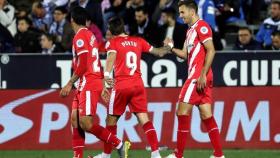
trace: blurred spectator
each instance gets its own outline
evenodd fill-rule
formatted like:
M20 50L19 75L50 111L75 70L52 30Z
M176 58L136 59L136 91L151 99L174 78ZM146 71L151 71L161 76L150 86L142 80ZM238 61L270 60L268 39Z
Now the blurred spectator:
M252 31L247 27L240 27L238 33L238 40L237 40L233 49L234 50L245 50L243 51L252 50L261 50L262 48L261 44L255 40L253 39L252 35Z
M172 8L167 8L163 10L162 9L161 17L163 24L160 28L161 37L161 41L163 44L164 39L168 38L173 40L174 42L174 47L177 48L182 49L185 40L186 34L187 26L176 22L176 10L175 10Z
M80 6L86 9L92 21L102 30L103 28L103 18L101 6L101 0L76 0L70 4L70 10L76 6Z
M17 30L16 27L15 10L15 8L11 5L9 4L7 0L0 0L0 22L3 26L7 28L13 37L15 35Z
M130 35L134 35L143 37L145 39L151 44L155 46L157 46L161 45L159 33L157 25L151 20L149 18L147 10L145 7L138 7L140 8L136 8L135 15L136 24L132 25L130 28Z
M32 5L32 18L34 27L42 31L43 31L47 32L51 24L53 19L52 18L52 13L50 12L46 6L44 6L39 2L34 2Z
M71 51L72 47L72 40L74 36L74 32L72 28L70 23L66 20L67 10L65 7L63 7L59 6L61 7L56 7L53 13L53 18L54 20L50 27L49 32L51 34L55 36L56 38L56 42L61 43L61 44L64 49L64 50Z
M215 6L213 0L195 0L198 6L198 13L199 17L207 22L213 30L218 31L217 24L216 26L215 13Z
M59 53L63 53L64 51L60 44L59 43L55 43L55 37L50 34L49 34L46 33L41 35L40 43L42 50L42 54L48 54Z
M105 31L107 27L107 23L109 19L115 16L118 16L123 17L125 13L125 9L126 1L124 0L110 0L110 7L104 10L103 16L104 22L104 29Z
M0 22L0 53L13 53L15 52L14 45L14 40L11 34L7 29L8 28L4 27Z
M136 8L142 7L146 6L144 7L148 7L145 5L145 1L143 0L128 0L126 4L125 16L124 21L126 25L130 25L136 22L135 19L135 12Z
M107 29L105 36L105 41L101 42L99 45L99 53L103 53L106 54L106 50L105 46L107 41L108 41L113 37L112 33L108 30Z
M214 0L195 0L198 5L198 13L199 17L207 22L210 26L212 30L213 34L213 42L216 50L221 50L223 49L223 45L221 41L221 38L220 33L217 26L216 22L215 11L215 5L213 1Z
M94 34L96 39L98 43L102 43L104 40L103 41L103 36L101 30L89 19L88 21L87 19L86 25L89 30Z
M216 21L218 25L222 38L224 38L226 31L228 32L232 31L235 32L237 31L239 27L247 25L246 24L246 20L245 22L244 14L241 3L242 0L224 0L224 2L219 4L218 6L219 10L217 17L216 16Z
M267 5L265 4L265 0L243 0L242 6L244 11L245 18L247 23L252 24L257 24L261 23L261 16L262 12L263 12L267 9Z
M39 32L37 32L31 29L32 21L26 17L24 17L18 19L18 32L15 37L15 41L16 51L18 53L33 53L40 52L41 50L39 43L39 39L40 35Z
M43 0L42 4L47 6L50 7L51 10L55 9L56 7L65 6L67 5L68 1L69 0Z
M271 4L271 9L270 14L271 12L271 17L268 18L264 20L263 24L261 25L259 30L257 34L256 35L256 40L261 43L265 47L271 45L272 41L271 36L272 32L276 31L277 29L279 32L280 28L280 1L278 0L273 0Z
M274 32L273 32L271 37L272 41L272 45L266 47L266 50L271 50L275 51L280 52L280 31L276 31Z
M162 10L168 8L173 8L176 12L177 14L178 12L178 7L177 2L178 4L177 0L160 0L158 4L153 13L152 18L152 19L155 23L162 24L162 19L160 19Z

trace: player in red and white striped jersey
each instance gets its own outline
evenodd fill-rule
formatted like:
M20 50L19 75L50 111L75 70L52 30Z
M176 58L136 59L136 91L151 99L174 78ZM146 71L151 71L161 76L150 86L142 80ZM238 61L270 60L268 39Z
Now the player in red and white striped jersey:
M201 118L208 131L208 134L214 150L212 157L217 158L224 158L221 145L219 131L211 110L212 98L213 76L211 66L215 53L215 51L212 39L212 33L211 29L208 24L204 21L200 19L197 13L198 6L194 0L182 0L178 3L180 16L189 27L186 34L186 38L183 50L174 48L172 48L172 52L178 56L187 59L188 69L188 77L183 86L180 93L179 98L179 105L177 111L178 122L177 139L177 147L172 155L171 153L167 158L182 158L186 142L186 138L189 132L190 128L190 119L189 117L192 111L193 105L196 105L199 109ZM165 43L173 46L172 40L166 40Z

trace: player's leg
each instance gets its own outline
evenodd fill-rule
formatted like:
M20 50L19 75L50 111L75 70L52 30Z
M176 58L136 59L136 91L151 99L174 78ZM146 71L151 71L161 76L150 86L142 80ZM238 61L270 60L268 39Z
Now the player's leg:
M141 124L144 131L149 144L151 147L152 152L151 155L152 158L159 158L161 157L158 149L158 144L157 135L154 127L152 122L149 120L147 112L147 97L146 92L144 86L140 85L142 86L136 86L132 88L131 87L132 93L134 95L132 95L130 100L129 103L130 110L135 113L138 119L138 122Z
M212 114L211 105L212 104L206 103L205 104L199 105L200 116L204 125L206 126L211 143L214 149L214 153L213 154L215 158L221 158L223 157L223 153L221 143L220 137L219 130L217 126L216 122Z
M79 117L77 116L79 115L78 112L78 94L76 94L73 101L72 106L71 120L72 132L72 139L73 157L76 158L82 158L83 156L83 151L85 144L85 134L84 132L79 125L78 122Z
M140 124L141 124L144 131L149 144L151 147L151 152L152 150L151 157L154 158L161 158L158 148L158 141L156 132L152 122L149 120L148 115L147 113L135 113L135 114L137 117Z
M114 135L118 134L117 133L117 122L119 118L119 116L115 115L107 115L106 122L106 129L112 133ZM113 148L112 144L104 142L104 145L103 152L92 158L109 158L111 157L111 153Z

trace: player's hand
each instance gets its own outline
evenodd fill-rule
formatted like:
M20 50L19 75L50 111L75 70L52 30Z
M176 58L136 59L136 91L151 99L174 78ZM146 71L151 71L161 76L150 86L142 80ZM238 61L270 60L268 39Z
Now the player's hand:
M112 78L106 77L104 78L106 83L111 87L115 86L114 85L114 79Z
M206 75L202 75L204 74L200 75L200 76L197 81L197 91L198 93L202 93L203 92L205 87L206 87L206 83L207 79L206 81Z
M164 43L164 46L170 46L171 50L174 46L174 41L172 39L168 38L166 38L163 43ZM170 52L171 52L171 51L170 50Z
M65 97L69 95L72 89L72 85L73 84L67 83L67 85L62 88L60 92L60 96L63 97Z
M107 88L103 88L101 95L101 98L105 101L103 102L108 103L110 98L110 93L108 89Z

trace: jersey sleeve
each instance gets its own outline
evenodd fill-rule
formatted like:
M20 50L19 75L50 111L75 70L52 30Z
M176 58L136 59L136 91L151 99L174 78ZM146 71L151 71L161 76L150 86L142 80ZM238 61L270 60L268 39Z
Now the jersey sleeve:
M117 53L117 49L115 45L114 40L109 40L111 41L107 41L105 45L105 50L108 52L113 52Z
M212 40L212 31L209 25L205 22L201 22L199 26L198 25L196 32L197 30L198 37L201 43L204 43L209 40Z
M88 53L89 51L89 46L87 41L85 37L81 36L80 36L74 41L74 46L76 54L77 52L77 56L78 56L84 53Z
M139 40L141 44L142 48L142 52L144 53L148 53L148 52L152 51L153 48L154 47L150 45L147 41L142 38L139 38Z

